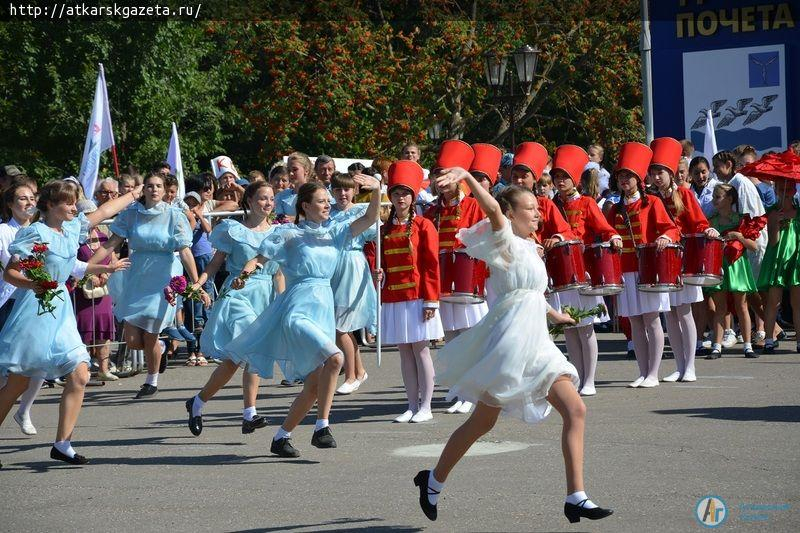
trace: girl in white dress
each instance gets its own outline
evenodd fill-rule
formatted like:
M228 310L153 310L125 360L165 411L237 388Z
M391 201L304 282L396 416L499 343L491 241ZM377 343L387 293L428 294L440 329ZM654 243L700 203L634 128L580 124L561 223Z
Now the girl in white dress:
M419 504L430 521L437 518L437 500L449 473L475 441L492 429L501 411L533 424L545 418L553 405L563 418L562 444L567 480L567 497L563 511L571 523L583 518L598 519L610 515L613 511L598 507L589 500L583 485L583 449L586 408L577 391L578 377L576 370L566 359L549 337L545 316L555 323L576 324L571 317L548 306L544 297L547 281L545 266L528 236L536 230L540 218L537 199L530 191L514 186L506 188L498 197L499 203L467 172L460 168L449 168L437 180L437 187L463 180L467 182L488 219L457 233L470 255L487 262L491 273L490 282L498 298L484 319L440 350L434 361L440 382L450 388L449 396L456 396L476 403L475 410L468 420L451 435L434 470L422 470L413 480L419 488Z

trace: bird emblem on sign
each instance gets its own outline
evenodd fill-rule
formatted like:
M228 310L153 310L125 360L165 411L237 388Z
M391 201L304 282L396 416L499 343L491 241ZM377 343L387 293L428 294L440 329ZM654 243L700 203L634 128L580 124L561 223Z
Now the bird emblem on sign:
M750 103L751 111L743 123L744 126L752 123L760 119L765 114L773 110L772 102L778 98L778 95L767 95L762 98L761 104L754 103Z
M720 110L727 101L727 99L722 99L711 102L710 109L712 114L712 118L716 119L721 116ZM691 129L696 129L704 125L706 118L707 108L703 108L698 112L699 116L693 124Z
M734 122L738 118L747 115L748 111L744 109L754 98L742 98L737 101L736 107L730 106L726 106L726 111L722 118L718 124L718 128L722 128Z

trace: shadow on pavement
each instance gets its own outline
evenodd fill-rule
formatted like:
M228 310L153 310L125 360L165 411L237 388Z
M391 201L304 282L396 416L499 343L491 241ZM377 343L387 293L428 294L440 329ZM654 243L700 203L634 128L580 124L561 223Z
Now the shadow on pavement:
M335 526L339 525L347 527L328 529L323 530L327 532L338 532L353 531L376 532L411 533L423 531L423 528L408 526L401 526L379 525L373 523L375 522L384 521L379 518L364 518L360 519L348 518L338 518L327 522L303 524L283 525L274 527L243 530L238 530L231 533L267 533L277 531L304 529L308 528L315 531L328 526ZM372 522L373 524L359 526L366 522Z
M687 415L693 417L706 418L722 420L745 421L786 422L800 422L800 406L768 406L764 407L731 407L709 408L699 408L664 410L656 410L655 413L666 415Z

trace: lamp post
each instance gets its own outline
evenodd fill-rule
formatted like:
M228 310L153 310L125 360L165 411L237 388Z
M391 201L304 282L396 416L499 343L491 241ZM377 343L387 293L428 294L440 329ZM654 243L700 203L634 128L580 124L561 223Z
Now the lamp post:
M485 77L492 94L492 99L508 113L511 136L511 150L515 149L515 119L520 105L530 94L534 81L539 49L526 44L520 47L507 56L502 56L494 51L489 51L484 54ZM514 76L506 76L509 59L512 59L517 76L515 81Z
M436 145L438 145L442 137L442 132L443 128L441 122L437 120L429 127L427 131L429 139Z

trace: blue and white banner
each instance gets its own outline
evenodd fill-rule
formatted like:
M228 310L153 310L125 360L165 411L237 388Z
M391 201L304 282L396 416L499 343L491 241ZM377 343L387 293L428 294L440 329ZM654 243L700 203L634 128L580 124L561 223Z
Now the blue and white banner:
M79 179L84 190L86 197L93 198L99 170L100 156L102 152L113 147L115 143L113 134L103 65L99 63L99 71L97 79L93 105L80 170Z
M648 0L650 18L654 133L656 137L665 136L692 139L698 153L704 150L707 112L711 111L718 150L730 150L741 144L751 144L761 153L772 150L784 150L792 140L800 138L800 98L790 96L800 94L800 5L800 1L735 0Z

